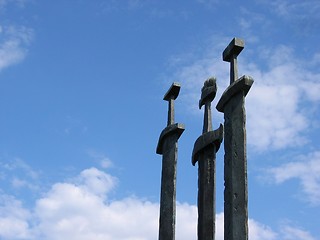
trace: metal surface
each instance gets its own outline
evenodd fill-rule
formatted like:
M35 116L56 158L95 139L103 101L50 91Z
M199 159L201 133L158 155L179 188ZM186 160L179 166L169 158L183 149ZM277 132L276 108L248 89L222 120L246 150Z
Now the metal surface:
M230 83L231 85L234 81L238 79L238 72L237 61L237 57L243 49L244 47L244 42L243 40L238 38L234 38L229 44L223 52L223 61L231 62L230 63Z
M171 86L167 92L164 96L163 100L169 101L168 102L168 115L167 126L174 124L174 100L178 97L180 90L181 87L179 83L174 82Z
M199 137L195 143L192 156L192 162L193 166L198 161L198 240L213 240L215 235L215 167L216 153L220 146L223 134L223 129L222 125L216 130L212 132L211 102L214 98L217 90L215 78L209 78L204 84L202 91L201 98L199 102L199 108L204 105L205 106L203 128L203 134Z
M223 53L223 60L230 62L230 85L223 94L217 105L217 110L224 113L224 147L225 151L224 162L224 178L225 182L224 199L224 240L248 240L248 197L247 174L246 138L246 125L245 102L245 97L253 83L252 77L244 76L238 79L237 58L238 54L242 51L244 44L243 40L234 38Z
M160 206L159 231L159 240L175 240L175 229L176 207L176 176L177 154L177 143L179 138L185 129L183 124L174 123L174 101L177 97L179 93L180 89L180 85L174 82L166 94L163 99L169 102L168 113L168 119L167 126L160 135L156 151L158 154L162 154L162 166L161 183Z

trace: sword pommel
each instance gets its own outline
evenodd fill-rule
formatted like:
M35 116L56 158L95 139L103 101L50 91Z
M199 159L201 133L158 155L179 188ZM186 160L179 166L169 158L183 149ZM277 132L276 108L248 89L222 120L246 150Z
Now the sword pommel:
M232 61L232 59L237 57L243 49L244 47L244 42L242 39L238 38L233 38L232 40L223 52L223 61L230 62Z
M181 85L179 83L175 82L174 82L164 96L163 100L169 101L170 99L174 99L174 100L178 97L180 90Z

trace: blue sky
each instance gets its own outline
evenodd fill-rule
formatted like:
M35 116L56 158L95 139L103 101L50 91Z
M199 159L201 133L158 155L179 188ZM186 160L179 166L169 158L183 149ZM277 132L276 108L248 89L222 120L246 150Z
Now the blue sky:
M210 76L217 76L218 91L213 107L229 83L229 64L222 61L222 52L234 36L245 40L246 47L239 57L239 75L250 75L256 80L246 99L247 120L250 240L319 240L320 186L319 110L320 90L319 1L276 0L236 1L205 0L183 1L125 0L121 1L85 0L61 1L17 0L0 0L0 238L5 240L26 239L84 239L150 240L157 238L160 188L161 158L155 151L159 135L166 125L167 103L161 99L173 81L181 84L180 94L176 101L176 121L185 124L186 129L179 140L177 192L177 240L196 239L197 167L191 166L191 155L194 142L202 131L203 112L197 108L202 83ZM223 147L217 153L217 224L216 239L223 239ZM217 128L224 115L213 110L213 128Z

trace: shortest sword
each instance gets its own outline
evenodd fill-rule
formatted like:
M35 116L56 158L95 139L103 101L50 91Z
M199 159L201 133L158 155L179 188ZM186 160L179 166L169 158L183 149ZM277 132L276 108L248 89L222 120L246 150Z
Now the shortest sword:
M174 240L175 238L176 195L176 176L177 154L177 142L179 138L185 129L183 124L174 123L174 101L177 97L179 93L180 89L180 84L176 83L173 83L170 88L165 95L163 99L169 102L168 111L168 117L167 126L161 133L157 146L156 153L162 155L162 167L161 184L160 207L159 230L159 240Z
M195 142L192 157L192 162L193 166L198 161L198 240L213 240L215 235L215 167L216 153L219 148L223 138L223 127L221 123L220 126L217 130L212 131L211 108L211 103L215 96L217 91L216 80L215 78L210 78L205 81L202 91L201 98L199 102L199 108L205 106L204 116L203 133Z

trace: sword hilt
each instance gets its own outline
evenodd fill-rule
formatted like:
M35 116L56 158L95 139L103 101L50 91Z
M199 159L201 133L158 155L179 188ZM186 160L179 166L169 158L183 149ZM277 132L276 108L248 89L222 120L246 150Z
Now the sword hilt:
M230 84L231 84L238 79L238 74L237 57L243 49L244 47L244 42L242 39L238 38L233 38L232 40L223 52L223 61L230 62Z
M216 95L217 90L216 79L215 77L211 77L204 82L204 85L201 91L201 97L199 101L199 107L201 110L202 105L205 105L204 117L203 132L203 133L208 132L212 130L211 108L211 103L215 97Z
M174 119L174 101L177 97L179 94L181 85L179 83L175 82L171 85L171 86L167 92L164 96L163 100L169 101L168 102L168 117L167 126L174 124L175 120Z

